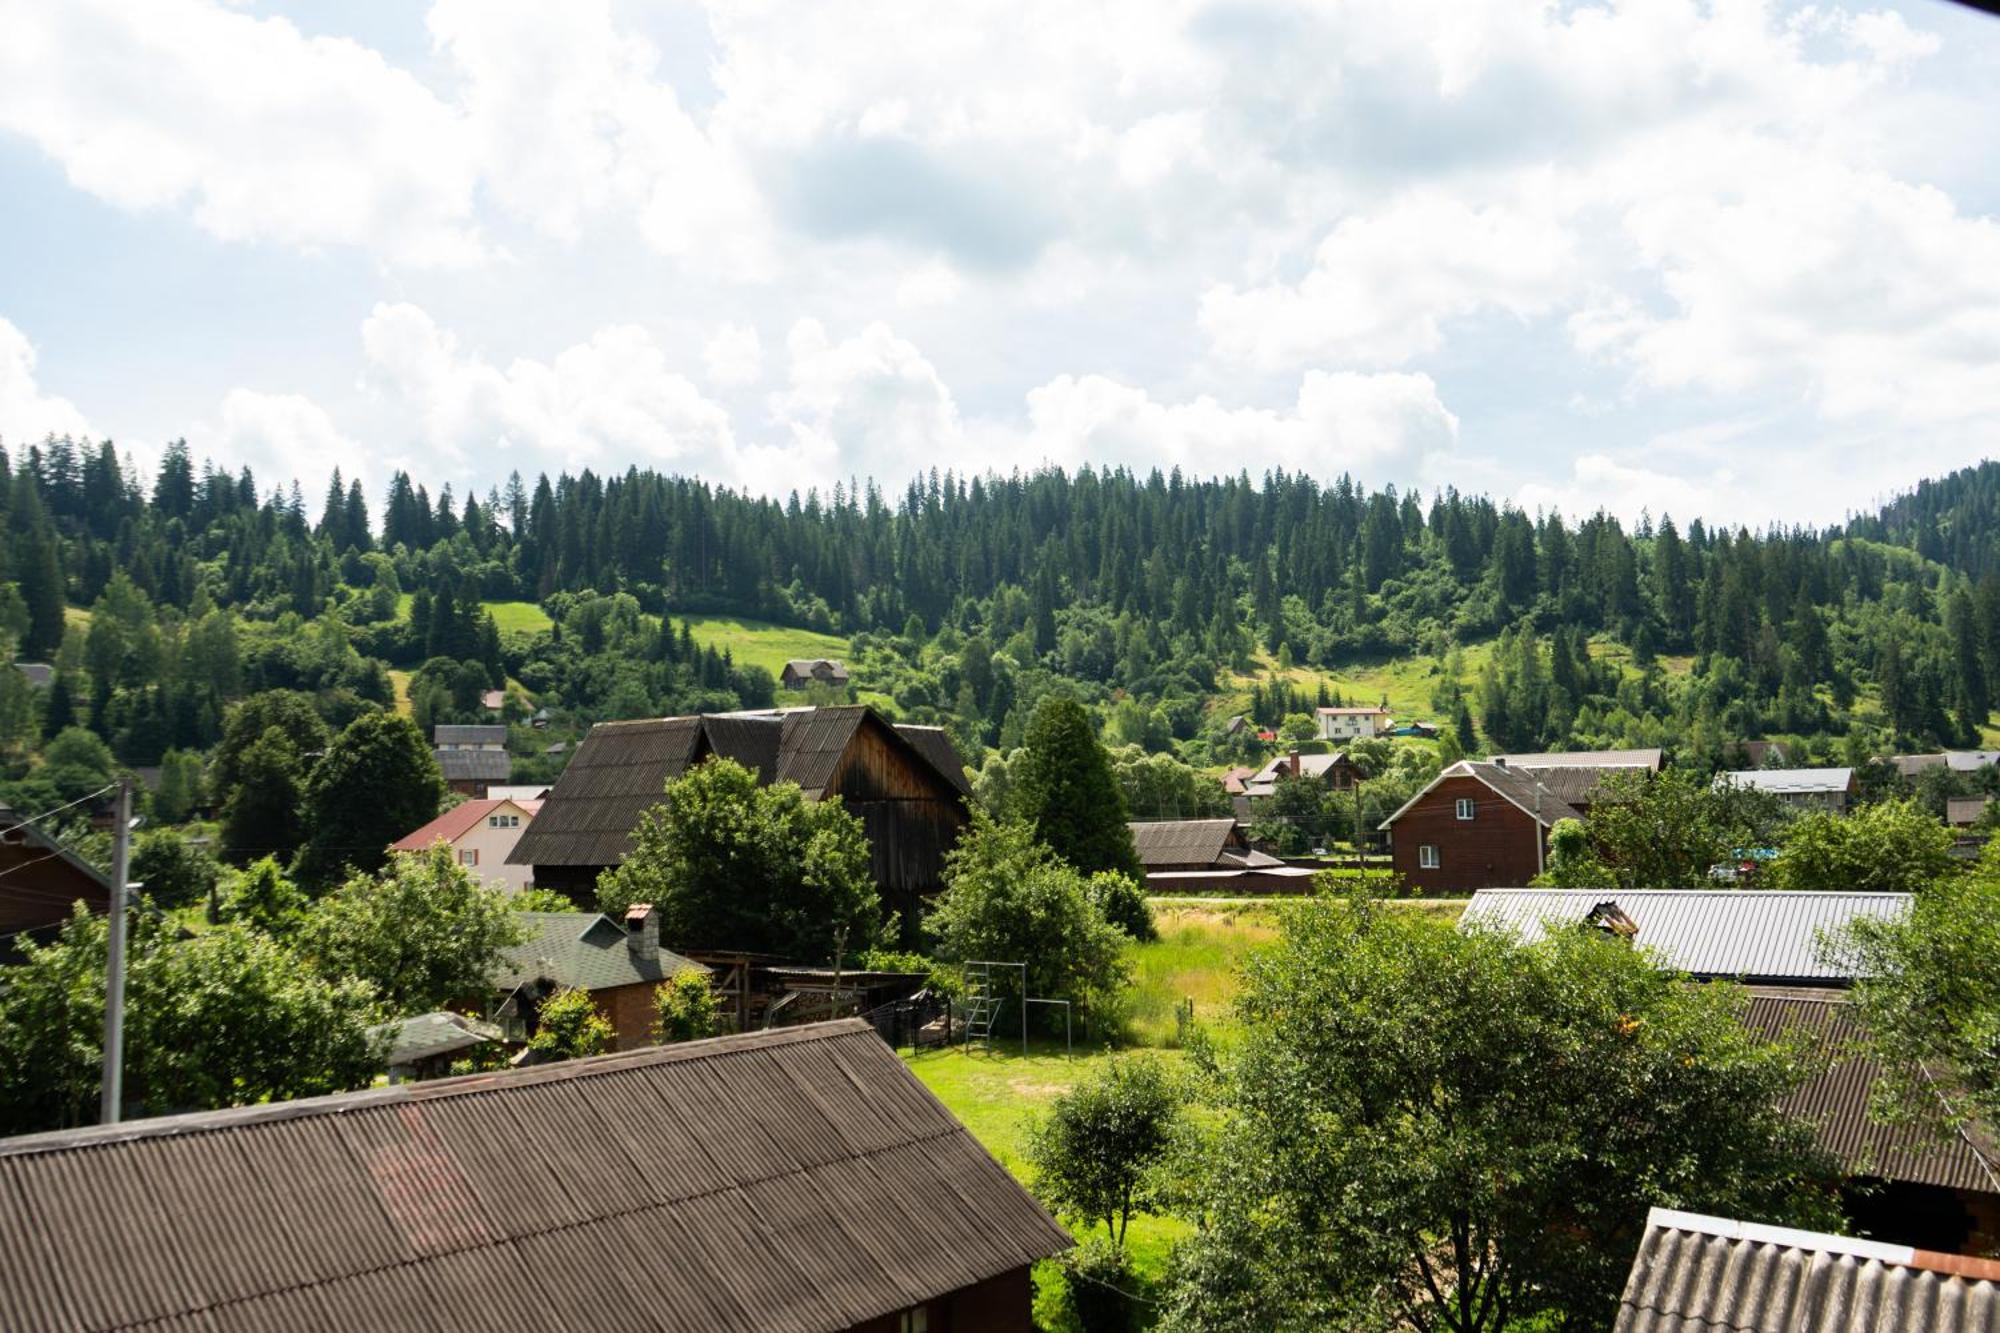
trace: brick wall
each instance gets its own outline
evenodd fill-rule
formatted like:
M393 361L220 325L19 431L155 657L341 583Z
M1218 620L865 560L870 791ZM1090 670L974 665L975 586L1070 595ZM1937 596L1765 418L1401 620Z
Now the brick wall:
M613 1049L621 1051L653 1044L653 1029L656 1017L653 985L648 982L607 988L591 993L598 1010L612 1025L615 1036Z

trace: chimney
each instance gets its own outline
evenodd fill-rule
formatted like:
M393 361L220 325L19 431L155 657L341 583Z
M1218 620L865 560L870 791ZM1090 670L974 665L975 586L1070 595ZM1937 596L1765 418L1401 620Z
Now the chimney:
M1296 778L1302 774L1301 751L1294 749L1288 753L1288 764L1291 775Z
M658 915L650 903L636 903L629 908L625 918L625 925L628 947L639 961L657 963L660 951Z
M1494 756L1490 762L1496 767L1503 769L1507 767L1507 761L1505 756Z

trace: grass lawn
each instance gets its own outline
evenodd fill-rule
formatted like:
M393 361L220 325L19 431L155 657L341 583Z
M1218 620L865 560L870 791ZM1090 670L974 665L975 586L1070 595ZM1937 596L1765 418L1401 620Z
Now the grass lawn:
M494 617L498 631L534 633L549 630L553 623L537 603L524 601L484 602L484 607Z
M733 617L687 617L687 621L697 642L704 646L728 651L737 665L759 665L778 677L787 661L796 658L826 658L843 659L849 655L849 641L834 635ZM675 616L678 625L684 618Z
M1414 719L1447 722L1451 719L1438 717L1430 697L1444 670L1444 659L1423 655L1415 655L1373 663L1359 663L1328 669L1303 666L1293 667L1289 677L1296 686L1310 692L1323 680L1353 705L1372 705L1386 698L1391 712L1399 721ZM1260 650L1256 673L1234 677L1232 684L1241 692L1240 699L1226 705L1237 711L1247 706L1250 686L1261 680L1267 681L1279 675L1275 659ZM1491 642L1464 645L1462 685L1471 691L1491 652Z
M413 712L409 696L409 687L412 675L410 671L391 668L388 672L394 695L394 708L397 713L404 716L410 716Z

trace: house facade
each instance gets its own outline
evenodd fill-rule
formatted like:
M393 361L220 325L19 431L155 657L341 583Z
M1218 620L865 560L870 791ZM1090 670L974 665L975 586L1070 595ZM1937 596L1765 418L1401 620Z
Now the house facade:
M1027 1333L1033 1326L1030 1266L1068 1250L1074 1241L862 1021L848 1019L511 1070L0 1140L0 1185L10 1242L0 1249L0 1328L366 1329L460 1333L498 1328L928 1333Z
M1377 707L1318 707L1315 714L1319 737L1324 740L1349 740L1386 735L1392 727L1393 719L1388 709Z
M107 912L111 899L109 878L5 806L0 806L0 965L18 961L20 940L51 937L72 915L75 903L82 902L93 914Z
M539 799L487 798L464 801L393 844L391 851L422 852L440 841L451 848L454 860L482 881L517 892L529 885L529 867L509 863L507 859L542 807Z
M654 1044L655 989L662 982L687 969L708 973L709 967L660 947L658 915L645 903L633 906L623 924L596 912L516 912L526 938L503 949L489 980L498 999L492 1016L512 1038L524 1039L533 1032L541 1002L558 989L583 990L613 1029L615 1050L629 1050Z
M1242 794L1253 801L1274 795L1276 782L1282 778L1304 778L1318 781L1333 791L1350 791L1363 776L1346 752L1309 755L1293 749L1286 754L1273 759L1251 775L1241 780Z
M642 815L661 801L666 782L717 755L742 763L763 782L795 781L809 800L835 799L862 821L869 842L872 873L888 907L910 918L942 884L944 857L968 822L970 787L962 763L942 729L891 724L865 706L776 710L597 724L583 741L510 859L533 868L532 882L588 901L601 871L623 862Z
M1452 894L1499 886L1528 884L1541 871L1546 861L1548 833L1558 819L1580 817L1578 810L1528 775L1495 764L1464 761L1449 767L1381 825L1389 833L1394 871L1408 888L1417 893Z
M1845 767L1783 769L1765 768L1716 774L1715 783L1718 788L1727 785L1769 793L1787 807L1802 812L1820 811L1845 816L1859 788L1853 769Z
M782 688L795 691L806 689L815 684L843 689L849 682L849 673L840 661L829 659L795 659L787 662L781 672L779 682Z

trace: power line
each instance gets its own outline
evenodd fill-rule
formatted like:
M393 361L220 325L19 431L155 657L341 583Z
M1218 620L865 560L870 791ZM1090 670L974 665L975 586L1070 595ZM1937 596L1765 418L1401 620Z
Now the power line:
M77 799L38 814L24 818L19 822L4 829L0 829L0 838L68 809L94 799L115 790L118 784L113 783Z

